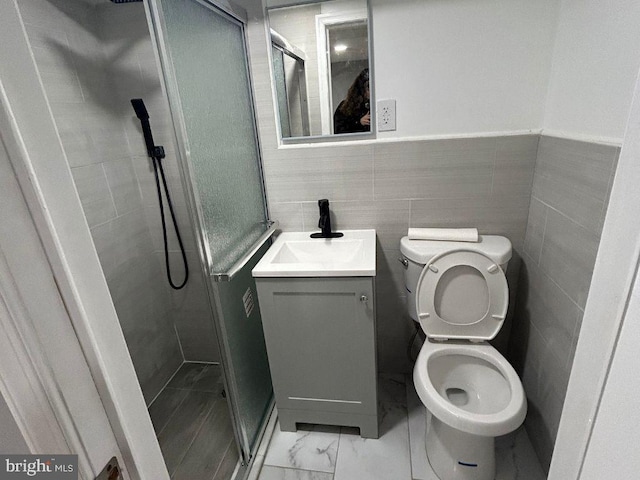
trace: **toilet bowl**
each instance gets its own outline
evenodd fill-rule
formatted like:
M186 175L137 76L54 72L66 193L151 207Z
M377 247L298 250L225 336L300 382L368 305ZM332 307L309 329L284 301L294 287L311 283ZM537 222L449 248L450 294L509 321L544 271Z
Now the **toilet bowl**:
M507 434L518 428L522 423L526 414L526 397L519 378L514 369L500 353L488 343L470 345L432 342L426 341L420 352L414 368L414 384L419 397L429 411L438 419L453 428L475 435L496 437Z
M419 397L429 412L426 439L426 454L433 470L441 480L493 480L495 475L494 437L511 433L523 423L526 413L526 397L519 378L512 366L488 341L494 338L501 328L506 316L508 304L508 287L504 273L511 255L511 244L507 238L495 236L481 236L479 242L462 246L458 242L442 241L414 241L404 237L401 241L402 262L405 266L405 285L408 292L409 312L412 318L419 323L427 338L418 356L413 373L414 384Z

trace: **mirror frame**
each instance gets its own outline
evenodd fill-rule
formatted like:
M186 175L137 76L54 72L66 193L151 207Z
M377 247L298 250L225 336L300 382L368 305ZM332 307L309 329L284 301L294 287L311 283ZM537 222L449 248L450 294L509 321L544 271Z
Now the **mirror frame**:
M271 43L271 29L270 11L276 9L309 5L337 0L304 0L300 1L292 0L266 0L264 10L266 31L268 39L267 50L273 104L272 109L278 137L279 145L290 145L312 143L338 142L351 141L372 140L376 138L377 131L376 108L370 108L371 128L369 132L361 132L338 134L316 135L293 137L283 137L280 114L277 108L278 102L277 91L275 84L274 70ZM370 78L370 106L376 105L374 64L373 59L373 43L372 12L370 0L361 0L366 4L368 43L368 59ZM320 81L320 90L323 94L322 83L326 84L324 93L328 95L327 82ZM326 102L321 102L321 109L326 110ZM326 57L322 56L324 60L326 66Z

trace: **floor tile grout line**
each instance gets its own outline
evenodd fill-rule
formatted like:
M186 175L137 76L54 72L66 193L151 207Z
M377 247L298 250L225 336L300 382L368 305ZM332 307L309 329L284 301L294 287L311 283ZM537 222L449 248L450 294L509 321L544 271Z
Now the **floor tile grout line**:
M167 419L164 425L160 431L156 433L156 438L160 439L159 438L161 434L166 428L178 411L180 407L186 400L189 395L189 393L188 392L184 397L173 410L172 412ZM166 388L162 390L164 391ZM191 391L187 390L187 392Z
M209 407L200 424L194 433L192 438L176 466L174 471L171 475L172 479L182 464L185 458L189 451L192 447L198 435L202 429L206 421L207 421L213 410L214 405L220 400L216 399Z
M184 361L176 370L167 381L165 384L147 406L147 410L149 409L160 395L167 387L168 385L173 379L181 369L184 364Z
M405 385L406 407L407 425L408 445L409 449L410 473L411 480L414 477L413 466L412 450L410 420L409 407L409 393L408 391L410 387L410 378L409 374L405 374ZM412 387L412 381L411 384Z
M230 448L234 441L234 438L232 437L229 442L226 449L225 450L217 467L216 470L211 478L211 480L215 480L215 479L217 475L220 470L220 468L224 462L224 460Z

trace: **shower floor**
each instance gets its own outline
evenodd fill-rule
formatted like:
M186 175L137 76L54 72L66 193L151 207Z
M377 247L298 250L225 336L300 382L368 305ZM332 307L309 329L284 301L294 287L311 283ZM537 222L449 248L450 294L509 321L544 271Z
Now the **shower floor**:
M149 413L171 478L177 480L230 480L239 458L234 437L227 401L222 395L223 385L220 366L201 363L184 363L149 407Z

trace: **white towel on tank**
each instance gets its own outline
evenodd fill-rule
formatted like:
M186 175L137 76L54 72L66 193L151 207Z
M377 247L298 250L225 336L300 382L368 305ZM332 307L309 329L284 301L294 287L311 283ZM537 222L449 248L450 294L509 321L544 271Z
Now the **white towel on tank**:
M479 240L478 230L475 228L460 228L456 229L448 228L408 228L408 238L412 240L427 240L448 241L471 242L478 242Z

